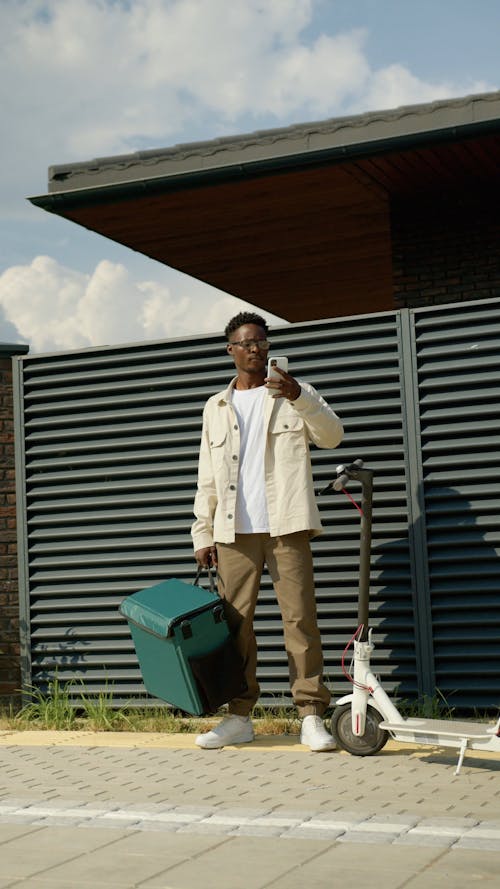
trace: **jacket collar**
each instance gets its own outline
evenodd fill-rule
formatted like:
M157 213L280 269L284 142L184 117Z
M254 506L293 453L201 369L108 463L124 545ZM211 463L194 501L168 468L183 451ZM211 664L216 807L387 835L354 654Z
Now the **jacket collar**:
M236 375L230 382L228 386L224 391L220 393L218 401L220 405L220 403L230 403L232 400L232 393L235 388L238 378Z
M230 403L232 400L232 393L237 381L238 377L236 375L230 382L226 389L222 392L220 394L218 401L219 404L224 403Z
M229 404L232 402L232 394L238 378L236 375L230 382L226 389L221 392L218 399L218 405ZM264 420L266 427L269 420L273 409L279 405L277 400L270 397L265 399Z

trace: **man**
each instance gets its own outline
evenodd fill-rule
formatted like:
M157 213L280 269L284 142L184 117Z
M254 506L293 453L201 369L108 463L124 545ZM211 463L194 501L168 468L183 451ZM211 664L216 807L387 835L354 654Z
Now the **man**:
M322 716L331 698L322 678L323 660L317 620L310 538L321 533L321 522L314 496L309 443L325 448L336 448L344 434L340 419L312 387L279 369L279 379L268 379L266 373L269 345L267 323L256 313L242 312L226 325L227 350L234 362L237 373L225 390L211 397L205 405L199 463L198 485L194 508L196 519L191 529L197 564L217 566L220 595L227 601L227 617L244 661L247 692L229 702L228 714L215 729L197 736L195 744L206 749L251 741L254 737L250 714L260 694L256 677L257 649L253 621L262 572L266 564L274 586L282 616L293 698L302 719L301 742L315 751L331 750L336 744L325 728Z

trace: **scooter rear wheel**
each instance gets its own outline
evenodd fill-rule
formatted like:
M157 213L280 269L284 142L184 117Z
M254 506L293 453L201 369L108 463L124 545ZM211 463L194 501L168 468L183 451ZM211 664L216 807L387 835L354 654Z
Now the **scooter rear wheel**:
M385 745L389 737L389 733L378 726L383 719L379 711L368 704L367 708L365 730L362 736L355 736L352 729L351 704L345 704L335 708L331 721L331 732L340 747L353 755L360 756L372 755L380 751Z

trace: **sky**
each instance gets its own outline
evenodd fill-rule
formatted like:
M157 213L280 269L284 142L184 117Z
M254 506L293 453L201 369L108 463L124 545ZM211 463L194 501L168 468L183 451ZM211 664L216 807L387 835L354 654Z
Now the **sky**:
M0 87L2 131L0 142L0 343L29 343L31 354L201 335L223 330L228 318L249 305L32 205L26 198L48 192L48 166L215 138L334 117L492 91L500 88L500 0L279 0L0 0ZM261 312L271 324L281 321L269 313Z

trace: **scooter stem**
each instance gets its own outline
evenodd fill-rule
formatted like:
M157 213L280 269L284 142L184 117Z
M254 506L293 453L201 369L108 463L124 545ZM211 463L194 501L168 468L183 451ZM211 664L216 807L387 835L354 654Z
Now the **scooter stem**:
M359 469L352 475L360 481L362 488L360 536L360 559L359 582L358 611L358 625L363 628L357 640L365 643L368 639L369 625L369 601L370 579L372 519L373 483L373 471L368 469Z

